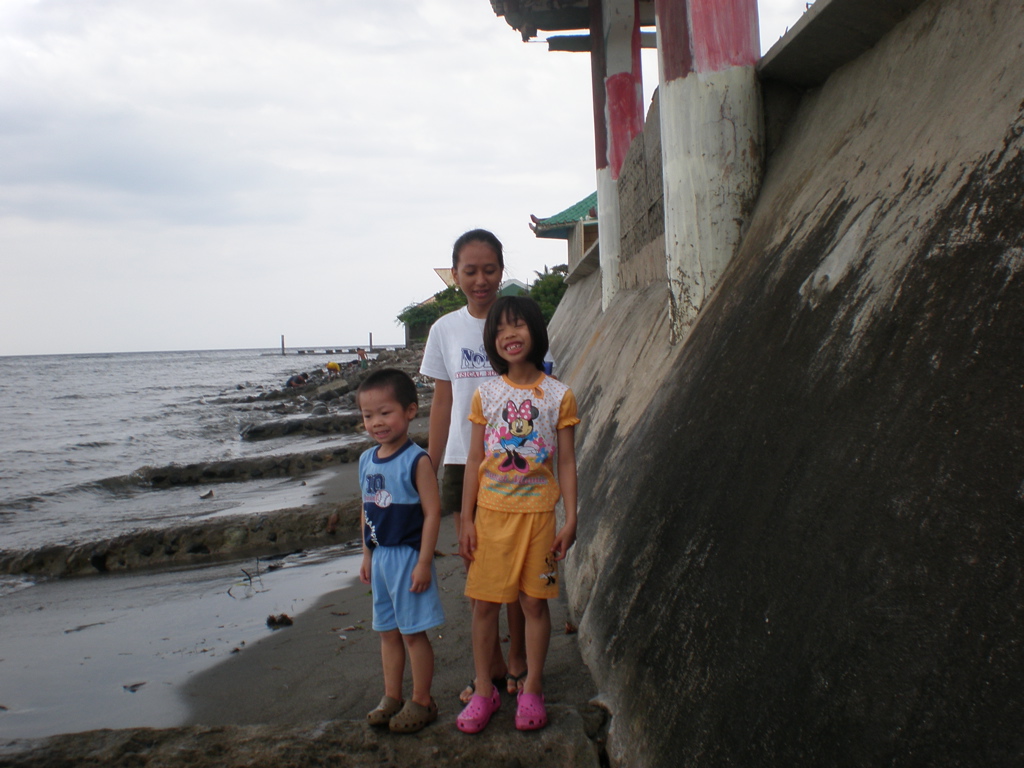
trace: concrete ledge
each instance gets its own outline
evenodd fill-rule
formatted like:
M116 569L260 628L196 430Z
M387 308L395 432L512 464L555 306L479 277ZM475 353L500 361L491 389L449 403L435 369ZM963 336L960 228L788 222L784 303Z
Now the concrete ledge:
M876 0L817 0L790 30L766 53L757 66L758 73L762 80L775 80L803 88L819 87L837 69L872 48L885 34L922 4L925 0L888 0L883 3Z
M567 284L571 285L591 274L598 269L600 265L599 256L599 248L600 242L596 241L583 255L579 262L571 265L570 271L564 280Z

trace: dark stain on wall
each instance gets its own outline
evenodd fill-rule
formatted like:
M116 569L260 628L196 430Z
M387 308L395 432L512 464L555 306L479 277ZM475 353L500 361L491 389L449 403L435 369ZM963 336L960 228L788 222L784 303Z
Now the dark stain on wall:
M839 198L798 245L745 242L744 253L765 254L731 269L680 357L677 378L650 407L642 424L624 436L608 423L588 452L601 457L614 446L630 460L615 470L636 480L614 500L621 513L587 610L608 615L588 624L622 698L619 728L643 730L651 765L1007 765L1024 763L1024 562L1024 163L1019 132L1010 131L1002 150L987 157L933 222L920 249L909 258L890 309L849 346L870 253L812 308L801 303L800 287L835 242L858 200ZM608 468L584 467L580 475L593 501L607 497ZM579 531L584 547L594 530L584 517ZM896 196L928 193L907 188Z

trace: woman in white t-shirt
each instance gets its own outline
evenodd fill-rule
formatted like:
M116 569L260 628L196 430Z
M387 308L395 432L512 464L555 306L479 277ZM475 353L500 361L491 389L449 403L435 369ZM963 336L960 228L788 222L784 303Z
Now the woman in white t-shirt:
M483 346L483 328L488 311L497 299L504 268L502 244L494 234L481 228L465 232L455 241L452 258L454 281L467 298L467 305L440 318L430 329L420 372L435 379L435 390L430 412L428 454L435 468L444 465L441 487L442 514L453 513L457 532L459 527L464 473L472 424L468 420L472 395L480 384L497 375L491 366ZM510 637L508 663L502 656L500 642L495 644L491 673L494 680L504 682L509 693L517 693L527 674L522 608L517 601L506 605ZM460 693L460 699L466 703L474 693L472 682Z

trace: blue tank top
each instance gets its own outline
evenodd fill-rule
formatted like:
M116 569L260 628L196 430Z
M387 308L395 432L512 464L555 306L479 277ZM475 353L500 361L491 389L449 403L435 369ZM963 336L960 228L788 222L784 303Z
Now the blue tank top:
M364 527L364 537L367 547L407 545L417 550L420 546L423 523L423 513L415 481L416 468L420 460L428 454L425 450L410 440L394 454L384 459L377 459L378 446L364 452L359 458L359 473L363 499Z

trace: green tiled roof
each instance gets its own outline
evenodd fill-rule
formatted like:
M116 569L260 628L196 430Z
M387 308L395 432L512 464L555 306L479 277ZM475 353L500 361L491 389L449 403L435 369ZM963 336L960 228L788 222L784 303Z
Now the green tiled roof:
M597 206L597 191L563 211L552 216L542 219L535 219L533 228L537 237L545 238L566 239L571 228L575 223L584 220L590 220L594 218L589 211Z

